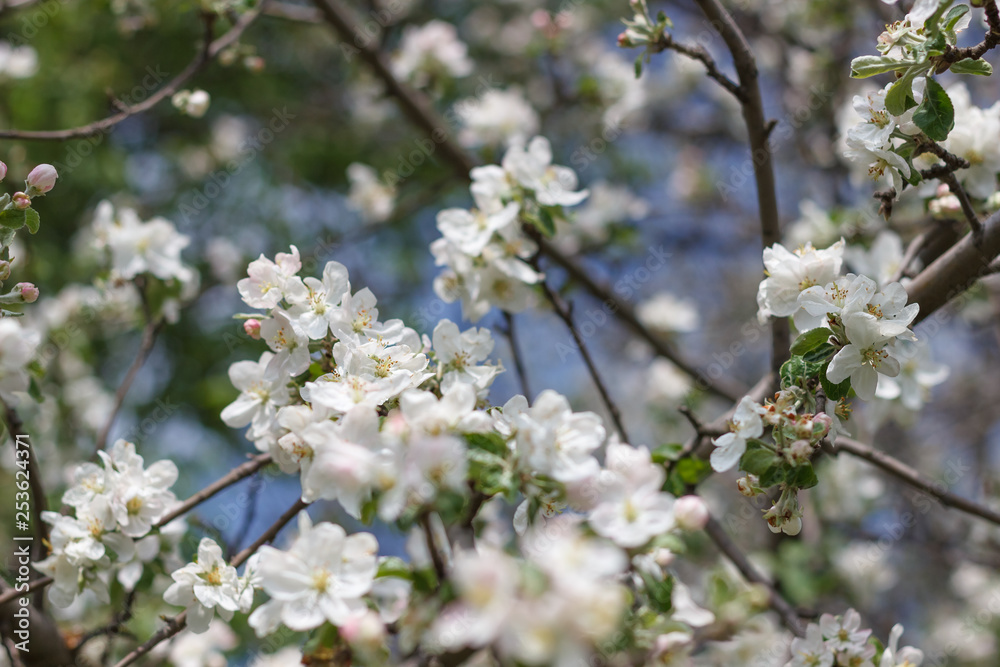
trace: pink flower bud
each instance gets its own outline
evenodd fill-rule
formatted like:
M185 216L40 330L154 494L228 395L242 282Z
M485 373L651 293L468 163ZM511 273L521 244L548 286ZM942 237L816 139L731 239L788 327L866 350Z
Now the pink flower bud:
M823 438L828 434L833 424L833 419L828 415L824 413L817 413L813 418L813 438Z
M7 165L1 161L0 162L0 181L2 181L5 177L7 173Z
M680 498L675 502L674 509L675 519L678 526L684 530L691 531L703 530L709 519L709 511L703 499L694 495L688 495Z
M22 282L15 285L15 290L20 292L23 300L26 303L33 303L39 298L39 290L33 283L27 282Z
M254 340L260 340L260 336L261 322L256 319L248 319L243 323L244 330L248 336Z
M617 40L617 46L624 48L629 48L633 46L632 42L627 32L623 32L618 35Z
M355 649L374 651L378 649L386 639L386 632L385 627L378 615L371 611L367 611L360 615L353 616L339 627L339 634Z
M35 194L44 194L50 191L54 187L58 174L56 170L52 165L46 164L42 164L35 167L29 174L26 180L26 184L29 190L33 190Z
M787 450L789 461L797 465L807 463L810 459L813 452L813 448L809 441L804 439L800 439L792 443Z
M675 561L675 555L668 549L660 547L654 550L653 555L654 560L660 567L665 568L670 566Z
M31 200L30 196L23 192L18 192L13 195L12 200L13 204L17 209L22 210L29 208L31 204Z

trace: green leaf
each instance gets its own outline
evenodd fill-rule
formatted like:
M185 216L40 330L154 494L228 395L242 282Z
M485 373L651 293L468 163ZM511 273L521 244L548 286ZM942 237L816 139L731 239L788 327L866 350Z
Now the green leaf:
M11 207L0 210L0 226L10 229L16 230L24 226L26 221L26 211Z
M411 569L403 559L393 556L385 558L379 565L376 578L389 577L393 577L410 580L414 577Z
M787 483L801 489L806 489L814 487L818 484L818 479L812 464L806 463L793 469L792 473L787 477Z
M913 121L928 137L936 141L945 141L954 126L954 107L944 88L932 78L928 78L923 101L913 115Z
M829 400L833 401L837 401L848 396L851 386L849 377L839 384L832 383L826 376L826 366L825 366L820 374L820 378L823 389Z
M990 76L993 70L991 64L982 59L977 59L968 58L954 63L950 67L950 71L957 74L965 74L986 76Z
M30 207L24 211L25 215L25 224L31 234L35 234L39 230L40 222L39 214L34 209Z
M803 357L804 361L808 364L822 363L827 361L832 355L836 348L831 343L825 343L805 354Z
M887 111L893 115L901 115L916 105L912 90L913 81L918 76L927 71L931 66L927 63L911 66L904 74L888 91L885 102Z
M505 457L509 452L509 448L505 439L494 431L487 433L471 433L465 434L465 438L470 448L482 450L490 453L498 457Z
M753 475L762 476L770 469L780 462L780 458L773 452L766 449L748 449L741 457L739 466L741 470Z
M643 61L644 54L640 54L636 59L635 64L635 75L637 79L641 77L642 69L643 65L642 61Z
M550 212L547 208L543 207L539 209L539 220L541 224L541 231L550 238L555 235L556 229L554 220Z
M671 577L666 577L662 580L657 579L652 575L642 571L641 575L651 607L658 613L669 613L672 608L671 596L672 598L673 580Z
M788 469L783 465L774 465L765 470L762 474L758 475L761 488L769 488L785 482L788 474Z
M683 443L668 443L655 448L651 453L651 460L657 464L662 465L669 461L676 461L684 449Z
M944 26L944 29L950 33L953 32L959 20L970 11L970 6L963 4L961 4L951 8L945 16L942 22Z
M705 460L688 457L678 461L675 467L680 479L685 483L689 485L695 485L701 482L711 474L712 470L710 463Z
M805 332L798 336L792 345L790 350L792 354L801 356L819 347L827 342L829 338L834 332L827 328L820 327Z
M885 56L875 56L869 55L855 58L851 63L851 77L861 79L892 71L900 70L912 64L910 61L901 61Z
M786 388L797 384L797 380L803 376L805 369L805 363L801 356L793 356L782 365L780 370L781 384L782 388Z

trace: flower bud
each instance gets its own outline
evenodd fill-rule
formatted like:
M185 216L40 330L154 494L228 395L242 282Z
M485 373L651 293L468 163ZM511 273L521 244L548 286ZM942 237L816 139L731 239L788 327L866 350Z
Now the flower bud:
M266 66L266 62L262 57L254 55L255 56L247 56L243 61L244 67L249 71L256 74L262 72Z
M193 91L183 90L175 93L171 99L173 106L185 114L197 118L202 117L206 112L210 103L210 96L205 90L197 89Z
M353 616L339 627L340 634L354 650L359 650L364 653L377 651L385 641L386 635L385 627L377 614L369 610L363 614Z
M1 161L0 162L0 181L2 181L5 177L7 173L7 165Z
M260 340L260 336L261 322L256 319L248 319L243 323L244 330L249 337L254 340Z
M800 439L792 443L786 451L789 461L794 465L800 465L809 462L813 452L813 448L809 441L805 439Z
M828 434L833 424L833 419L825 413L817 413L813 418L813 438L823 438Z
M11 271L11 263L5 260L0 260L0 281L6 280L10 277Z
M626 30L618 35L617 40L617 46L624 48L631 48L635 46L635 45L632 41L630 36Z
M654 550L652 554L654 561L662 568L668 567L673 563L675 556L673 552L666 548L661 547Z
M25 182L29 193L35 195L44 194L52 190L58 177L58 173L52 165L46 164L42 164L35 167L29 174Z
M25 303L33 303L39 298L39 290L33 283L27 282L22 282L17 284L14 288L15 292L20 292L22 298Z
M754 475L747 474L746 476L737 480L737 486L740 493L746 497L753 498L758 495L759 479Z
M31 204L31 199L29 195L23 192L16 192L12 197L12 202L15 208L22 210L29 208Z
M674 507L674 514L677 525L684 530L691 531L703 530L709 519L709 513L706 505L703 499L694 495L687 495L676 500Z

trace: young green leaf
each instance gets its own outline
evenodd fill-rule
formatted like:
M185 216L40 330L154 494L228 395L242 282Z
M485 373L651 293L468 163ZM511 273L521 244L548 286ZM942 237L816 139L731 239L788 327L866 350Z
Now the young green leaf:
M967 58L954 63L950 67L950 71L957 74L965 74L986 76L990 76L993 70L991 64L982 59L977 59Z
M914 123L931 139L935 141L945 141L954 126L954 107L944 88L932 78L928 78L923 101L917 109L913 116Z
M790 350L792 354L802 356L826 343L833 333L830 329L820 327L805 332L799 335L792 345Z

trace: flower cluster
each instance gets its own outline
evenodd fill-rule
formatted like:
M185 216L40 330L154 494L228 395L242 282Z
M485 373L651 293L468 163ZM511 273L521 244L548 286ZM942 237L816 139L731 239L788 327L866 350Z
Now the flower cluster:
M164 600L169 604L186 607L188 627L197 634L207 632L217 610L221 618L229 622L236 610L247 614L253 603L253 588L252 584L257 556L253 557L247 567L247 573L241 578L235 568L227 563L218 544L210 538L203 538L199 543L196 561L174 571L171 576L174 582L164 593Z
M581 203L590 194L585 190L578 191L577 175L570 168L552 164L552 150L547 139L538 135L525 145L515 144L506 153L501 164L478 167L470 172L473 182L470 188L476 207L472 209L448 209L438 213L437 226L443 237L432 243L431 250L437 265L448 267L434 282L435 292L447 302L461 300L464 317L475 323L494 305L509 312L519 312L531 305L534 293L532 287L544 278L529 261L537 252L537 244L527 235L524 224L531 225L544 234L553 235L556 221L565 218L563 208Z
M407 635L444 650L493 645L510 659L535 664L561 654L586 656L623 621L628 604L622 577L634 577L633 594L647 615L637 646L651 651L665 629L711 622L704 612L691 623L669 603L674 577L662 569L682 543L676 533L703 528L709 516L702 500L691 496L679 499L664 491L667 474L649 450L608 438L602 420L591 412L574 412L566 397L546 390L532 403L518 395L499 408L484 403L499 366L485 362L494 345L489 331L440 322L429 337L421 337L398 320L380 321L374 296L366 289L352 294L345 267L329 261L321 279L298 276L302 264L294 246L290 252L253 261L238 287L247 305L270 310L246 320L245 328L270 346L257 361L236 361L229 374L241 395L221 413L226 424L243 428L259 449L271 452L284 471L300 473L303 501L336 500L352 516L367 522L377 516L403 530L434 520L442 527L474 520L485 501L502 499L518 508L496 533L513 532L522 556L506 555L501 540L452 547L448 538L420 541L424 555L391 576L377 576L376 540L368 534L346 535L340 527L301 520L299 539L286 551L264 548L255 578L272 599L252 613L250 622L261 636L283 625L298 631L333 624L354 649L382 655L388 613L379 600L407 595L429 596L401 619ZM195 605L206 624L214 612L238 609L236 571L217 570L221 585L207 589L199 582L215 570L218 559L207 555L180 575L170 597L175 604ZM455 588L438 619L417 612L441 604L436 587L427 589L422 571L436 559ZM558 632L571 609L578 616L569 633Z
M874 398L880 374L891 377L899 375L900 365L894 354L895 340L915 341L916 337L909 328L918 311L918 304L907 304L907 293L900 283L889 283L880 290L873 279L852 274L838 277L843 259L843 240L825 250L814 250L810 244L792 253L778 243L764 250L764 261L768 276L759 286L758 295L759 316L763 319L771 315L783 317L792 316L798 330L805 332L793 348L793 354L808 355L807 362L824 364L820 377L832 385L841 385L850 379L850 386L831 391L828 385L823 385L831 399L837 400L851 388L865 401Z
M48 591L49 600L58 607L68 607L85 588L93 591L101 601L108 602L108 582L113 562L119 569L119 580L131 587L142 574L142 562L158 555L161 549L161 535L151 533L161 520L177 503L176 496L169 489L177 479L178 469L172 461L162 460L146 467L142 456L137 454L133 443L118 440L108 452L99 452L102 465L85 463L76 468L73 485L63 494L63 503L75 509L73 516L52 512L43 513L42 518L51 525L50 535L51 551L47 558L35 564L37 570L55 579Z
M737 482L742 494L753 497L774 486L780 486L781 496L763 516L771 531L795 535L800 533L802 512L797 502L797 490L813 487L818 482L810 461L822 439L828 435L834 420L824 413L806 412L810 396L799 387L782 390L763 405L757 404L749 397L744 397L738 405L730 422L730 431L712 440L716 447L711 456L711 465L717 472L728 470L738 463L747 474ZM772 442L761 441L765 428L771 428Z
M861 616L851 608L842 617L823 613L818 624L812 623L807 628L806 637L793 639L791 647L792 659L784 667L842 667L877 664L881 667L920 667L924 658L923 651L910 647L897 648L904 628L898 624L892 628L887 645L876 664L876 646L869 642L871 629L860 629Z

